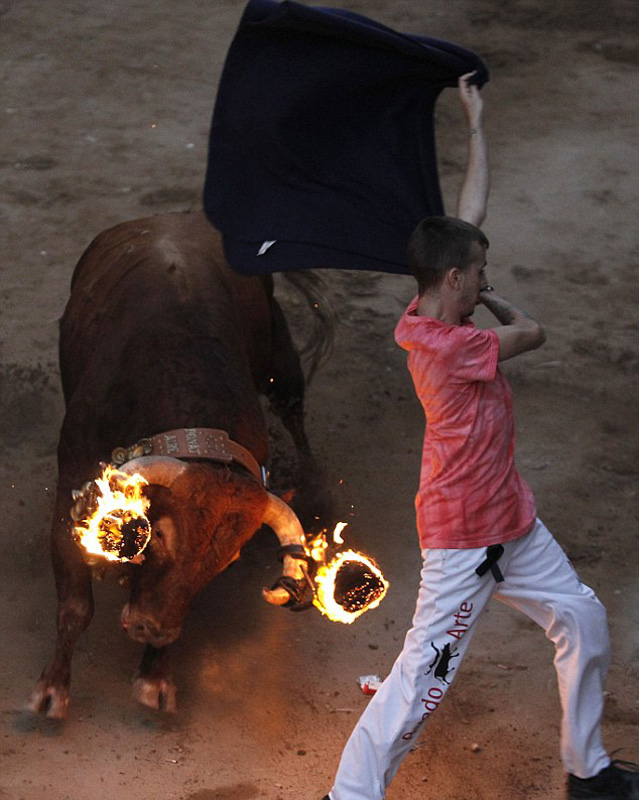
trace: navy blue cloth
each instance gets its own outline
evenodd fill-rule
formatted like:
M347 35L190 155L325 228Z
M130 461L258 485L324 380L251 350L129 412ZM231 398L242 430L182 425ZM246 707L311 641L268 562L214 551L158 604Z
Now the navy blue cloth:
M204 191L204 211L222 233L228 262L238 271L249 274L308 268L345 268L407 273L406 242L415 225L424 216L444 214L435 155L434 106L442 89L456 85L460 75L477 69L476 81L480 86L489 78L486 66L476 54L455 44L421 36L402 34L355 13L273 0L249 0L228 53L219 86L210 133L208 166Z

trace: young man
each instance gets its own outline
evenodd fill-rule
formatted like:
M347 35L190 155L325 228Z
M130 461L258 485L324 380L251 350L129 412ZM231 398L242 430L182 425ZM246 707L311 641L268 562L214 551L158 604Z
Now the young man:
M427 419L419 490L416 500L417 524L424 562L413 623L391 672L367 707L346 744L329 800L381 800L407 751L415 744L425 722L438 708L461 663L483 610L492 596L521 611L540 625L555 646L555 662L562 708L561 757L568 776L568 800L639 800L639 773L635 765L611 761L603 746L600 729L604 682L610 657L606 612L592 590L581 583L561 548L537 516L532 492L515 468L513 409L510 389L497 363L541 346L546 336L539 324L488 286L485 269L488 240L472 222L484 220L488 173L485 146L472 131L482 114L478 93L461 80L460 89L471 127L476 171L460 195L457 213L467 219L440 217L425 219L417 227L409 242L409 262L418 285L418 296L411 302L396 328L396 340L408 353L408 366ZM478 303L485 305L500 324L489 330L478 329L469 319Z

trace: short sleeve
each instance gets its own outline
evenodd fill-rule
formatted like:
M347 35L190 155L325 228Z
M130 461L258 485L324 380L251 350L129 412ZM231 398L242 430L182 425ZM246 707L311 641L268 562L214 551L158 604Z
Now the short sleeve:
M494 379L497 369L499 346L497 335L493 329L484 330L471 325L461 325L450 331L447 344L441 354L445 359L450 382L465 383L477 381L486 382Z

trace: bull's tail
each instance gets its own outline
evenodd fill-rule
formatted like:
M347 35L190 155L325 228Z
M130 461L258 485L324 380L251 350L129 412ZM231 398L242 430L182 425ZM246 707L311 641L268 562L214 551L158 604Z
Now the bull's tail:
M304 362L306 374L306 383L309 384L315 372L329 359L333 349L336 332L336 315L326 295L326 284L320 274L312 270L288 271L281 274L303 297L313 315L313 324L310 337L300 345L300 352Z

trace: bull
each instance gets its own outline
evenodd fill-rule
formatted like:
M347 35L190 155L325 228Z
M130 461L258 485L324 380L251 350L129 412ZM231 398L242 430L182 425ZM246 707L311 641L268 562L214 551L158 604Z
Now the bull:
M91 567L69 532L72 490L95 478L119 445L130 458L119 469L146 477L152 534L141 564L127 565L130 595L120 617L127 635L146 646L133 687L133 698L152 708L175 710L175 691L166 648L178 638L189 606L196 593L237 558L240 550L264 523L272 528L282 545L283 577L263 593L268 601L280 606L298 601L303 585L304 531L295 511L264 486L263 469L269 458L268 430L259 394L265 394L293 437L303 484L301 494L318 517L329 507L303 425L304 379L300 360L269 276L243 277L231 270L225 261L220 235L201 213L175 213L126 222L99 234L81 257L72 277L70 297L60 324L60 370L66 410L58 444L58 482L51 536L51 549L58 599L56 648L27 702L27 709L56 719L67 716L73 651L79 636L89 626L94 610ZM330 339L330 325L322 332Z

